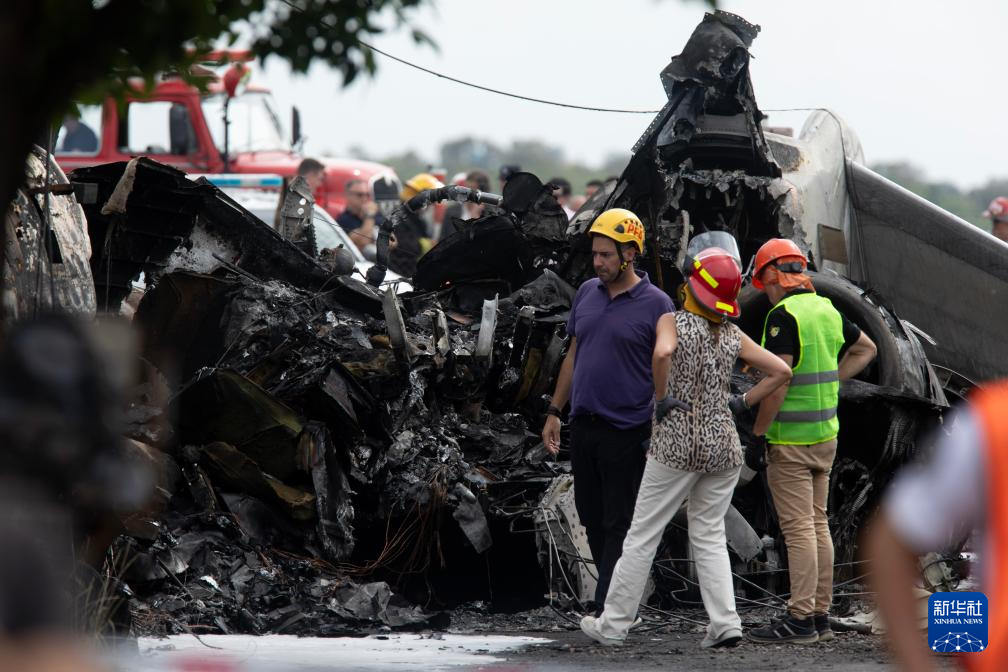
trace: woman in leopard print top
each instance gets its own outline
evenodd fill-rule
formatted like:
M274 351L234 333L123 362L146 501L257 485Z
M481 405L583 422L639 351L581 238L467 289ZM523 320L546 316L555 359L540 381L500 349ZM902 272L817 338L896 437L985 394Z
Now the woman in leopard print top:
M668 523L687 499L688 532L699 579L701 594L710 622L702 647L734 646L742 639L741 623L736 609L724 521L744 459L729 404L729 379L737 358L766 374L742 399L747 406L756 404L791 378L791 368L755 342L725 318L739 316L737 296L742 281L736 261L720 248L710 248L697 255L692 274L680 290L685 310L666 314L659 319L653 362L656 410L651 446L629 531L608 592L603 613L597 618L588 615L581 621L584 633L606 644L622 642L635 617L657 547Z
M741 466L743 459L742 449L728 403L730 377L746 336L733 322L716 323L705 317L689 311L679 311L663 318L674 323L665 328L674 333L677 343L671 359L671 372L665 376L668 380L665 393L675 399L688 401L691 411L670 413L654 424L650 456L670 468L690 472L720 472Z

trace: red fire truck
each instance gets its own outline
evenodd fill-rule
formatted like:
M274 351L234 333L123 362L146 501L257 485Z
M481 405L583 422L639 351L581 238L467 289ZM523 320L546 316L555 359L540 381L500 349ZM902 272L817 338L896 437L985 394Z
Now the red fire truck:
M298 108L292 108L290 140L285 138L272 96L268 89L252 84L244 85L249 70L240 60L249 56L240 52L209 55L207 62L234 61L220 77L206 67L200 72L212 80L205 94L176 76L163 77L150 94L144 94L139 84L121 107L111 99L100 105L82 106L79 119L66 118L54 144L57 161L64 170L103 163L127 160L142 155L192 173L263 173L293 177L303 157L297 150L301 142ZM391 168L377 163L348 159L317 157L325 166L325 181L316 193L316 203L335 217L345 209L345 183L354 177L368 181L378 202L396 200L400 189L400 180Z

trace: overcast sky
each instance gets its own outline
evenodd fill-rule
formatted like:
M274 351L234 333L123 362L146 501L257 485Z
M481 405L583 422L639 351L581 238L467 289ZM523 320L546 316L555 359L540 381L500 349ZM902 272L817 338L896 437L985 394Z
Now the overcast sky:
M1008 176L1008 82L1004 72L1008 46L1008 4L1002 0L888 2L884 0L810 1L729 0L720 5L763 27L753 45L751 70L758 104L763 109L825 106L845 117L862 142L867 161L906 160L923 168L928 176L971 188L993 176ZM436 41L439 49L415 45L404 30L377 38L374 45L403 58L456 77L516 93L591 106L657 110L666 100L657 74L678 53L706 9L702 2L673 0L477 0L439 0L414 13L415 23ZM563 147L568 156L596 164L613 151L628 150L654 116L570 110L506 98L447 82L376 55L380 67L374 79L362 78L344 90L336 73L317 66L306 76L292 76L286 64L272 60L254 78L272 88L286 117L293 103L301 108L306 153L342 153L355 144L378 156L413 148L432 161L441 142L468 134L502 143L536 137ZM800 127L806 113L770 113L772 124Z

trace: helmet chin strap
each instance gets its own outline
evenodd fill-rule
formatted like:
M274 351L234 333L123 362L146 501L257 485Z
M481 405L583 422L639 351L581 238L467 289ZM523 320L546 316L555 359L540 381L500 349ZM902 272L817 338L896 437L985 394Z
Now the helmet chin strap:
M621 261L618 274L616 279L619 279L625 271L631 262L625 260L623 253L623 244L616 242L617 255Z

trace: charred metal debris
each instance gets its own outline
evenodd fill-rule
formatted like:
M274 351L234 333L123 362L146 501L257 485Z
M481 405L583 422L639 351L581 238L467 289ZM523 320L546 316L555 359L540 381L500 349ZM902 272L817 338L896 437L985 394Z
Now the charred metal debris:
M865 271L858 198L845 179L861 148L840 121L814 114L798 139L765 131L749 75L749 49L760 28L720 10L706 17L660 78L670 100L641 138L623 175L597 194L568 222L548 187L527 172L510 177L501 206L479 220L458 223L459 231L420 258L411 281L415 291L397 296L379 263L367 279L334 272L315 258L314 237L297 222L310 222L310 193L294 193L282 211L296 245L254 217L216 187L144 158L75 171L74 182L97 189L95 202L86 206L98 306L116 309L142 271L148 288L135 314L150 375L130 408L130 437L158 468L157 507L131 518L113 550L132 559L125 574L141 629L334 634L367 627L426 625L438 610L476 599L500 609L578 603L594 590L593 565L575 510L566 443L557 462L547 456L539 438L543 412L566 348L564 328L576 286L592 274L587 227L605 207L627 207L640 214L648 229L643 269L675 299L688 238L707 230L728 230L738 241L746 264L769 237L790 236L809 254L817 288L879 344L878 361L841 390L839 451L829 500L841 587L859 586L856 555L857 532L895 469L919 451L919 437L939 422L948 398L969 386L967 374L938 376L928 357L950 351L897 314L901 296L883 298L861 279L884 273L878 266ZM762 475L744 472L727 523L739 594L755 607L779 606L786 587L786 554ZM695 606L697 585L682 520L670 525L655 565L653 606ZM742 296L742 329L758 338L769 303L749 289ZM733 385L742 390L754 382L740 369ZM862 264L852 283L848 259ZM752 420L743 420L738 429L745 440Z
M363 627L428 626L446 604L497 595L506 601L540 603L544 588L533 535L509 533L527 521L553 476L570 471L566 463L548 460L538 438L540 415L564 350L563 328L575 289L552 271L564 249L566 217L535 176L516 176L507 194L518 207L464 227L421 260L412 282L419 291L401 297L350 275L335 275L207 183L193 183L178 171L145 159L77 171L75 180L97 186L97 203L87 206L99 303L118 306L142 270L148 287L134 317L151 375L130 409L130 436L161 472L158 509L133 518L113 550L130 559L123 577L138 597L134 615L147 630L202 628L231 632L340 633Z

